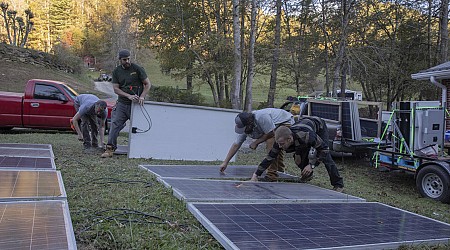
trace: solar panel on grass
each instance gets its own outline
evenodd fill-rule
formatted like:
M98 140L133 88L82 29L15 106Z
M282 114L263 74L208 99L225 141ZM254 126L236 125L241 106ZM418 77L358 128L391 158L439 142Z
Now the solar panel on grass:
M0 171L0 200L4 201L19 200L32 200L55 199L66 199L66 195L62 181L61 175L59 171Z
M145 169L155 175L159 177L197 178L198 179L204 178L227 179L250 179L252 175L258 167L256 166L240 166L236 165L228 166L224 174L219 172L220 167L216 165L140 165L140 167ZM298 180L298 176L291 175L284 173L279 173L279 180Z
M0 249L31 249L48 250L52 249L59 250L66 249L73 250L77 249L73 230L69 212L68 206L66 201L39 201L35 202L0 202L0 212L1 216L0 225Z
M22 148L27 149L25 148L36 149L48 149L52 150L52 148L51 144L32 144L14 143L0 143L0 147L17 148Z
M210 180L171 178L158 178L164 185L173 189L174 195L178 198L187 202L217 202L240 203L244 202L275 203L316 202L361 202L365 200L357 197L356 197L311 185L302 183L286 183L280 182L276 183L272 182L247 182L227 180Z
M53 150L49 149L42 149L22 148L18 148L0 147L0 156L5 156L22 157L26 157L47 158L54 158Z
M55 163L53 158L47 158L25 157L16 157L4 156L0 156L0 170L8 169L9 170L13 170L11 169L18 170L24 169L55 170L56 168Z
M280 204L248 204L206 203L188 203L188 209L226 249L369 249L387 249L396 248L403 245L448 243L450 239L450 225L448 224L379 203L324 203Z

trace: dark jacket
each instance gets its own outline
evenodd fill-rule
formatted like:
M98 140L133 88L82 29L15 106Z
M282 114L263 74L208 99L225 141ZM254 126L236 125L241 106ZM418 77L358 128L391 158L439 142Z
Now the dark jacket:
M314 117L308 117L300 120L291 126L290 129L291 130L294 142L286 151L288 153L295 152L296 155L302 155L306 152L312 147L316 149L318 153L330 150L329 149L328 144L328 140L324 141L318 134L317 132L322 133L327 133L327 129L325 124L322 119ZM272 150L268 153L264 160L260 163L256 172L256 175L259 176L264 172L277 157L281 150L282 150L277 143L274 143Z

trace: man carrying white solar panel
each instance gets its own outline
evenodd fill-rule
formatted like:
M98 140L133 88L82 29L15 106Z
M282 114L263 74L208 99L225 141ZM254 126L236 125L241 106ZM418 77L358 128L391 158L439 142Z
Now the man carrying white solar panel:
M258 178L283 151L289 152L295 152L294 156L295 162L301 170L301 181L306 182L312 179L314 168L323 162L327 170L334 191L342 192L344 187L343 181L329 151L328 140L328 130L325 122L320 117L304 117L289 128L285 127L281 127L275 131L275 144L264 160L260 164L250 180L257 182Z
M91 94L81 94L76 97L74 101L74 107L77 112L71 120L73 126L78 135L78 140L83 141L84 151L89 152L93 150L102 149L104 142L105 124L107 116L107 105L105 101L101 100L96 96ZM79 124L79 120L81 120L81 130ZM100 140L97 139L98 135L100 135Z
M268 153L271 150L274 144L274 131L281 126L291 126L294 122L293 115L285 110L273 108L267 108L265 109L258 110L251 112L243 112L237 115L235 119L235 132L238 134L235 141L230 148L228 153L220 168L221 173L223 173L227 167L229 162L239 149L248 137L255 139L249 146L251 149L255 150L259 144L266 142L266 149ZM280 154L276 160L271 163L266 175L262 180L264 181L271 182L277 181L278 175L277 171L284 172L285 167L283 161L283 154Z

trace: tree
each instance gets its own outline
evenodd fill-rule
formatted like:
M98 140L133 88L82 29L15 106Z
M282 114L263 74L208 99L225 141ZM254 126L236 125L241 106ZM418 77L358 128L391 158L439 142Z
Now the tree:
M332 96L336 96L336 89L338 85L340 85L341 91L342 96L345 96L346 85L344 81L345 77L341 79L343 66L346 62L346 51L348 35L348 27L350 19L350 15L354 5L356 1L352 0L341 0L341 33L338 50L336 57L334 69L333 79Z
M350 42L351 46L348 52L349 61L352 62L352 78L360 82L365 98L370 101L386 102L386 108L390 110L392 102L403 100L429 99L436 93L430 89L431 85L412 81L410 75L428 67L428 19L425 11L421 13L417 10L411 10L409 6L402 6L398 0L391 3L382 3L372 0L367 0L358 5L355 10L357 18L354 23L353 34L357 34Z
M257 8L256 4L256 0L251 0L251 23L249 43L248 61L248 65L246 91L244 106L244 110L249 111L249 113L252 109L252 92L254 73L255 60L254 55L254 50L256 39L256 29L257 31L256 22Z
M449 37L448 30L448 26L449 4L449 0L442 0L441 3L441 7L439 21L440 19L439 28L440 47L439 50L440 51L439 58L439 63L443 63L447 61L448 59L448 41L449 43L448 35Z
M319 49L324 42L322 42L322 36L320 26L316 25L319 14L314 12L311 0L306 1L297 2L293 1L292 3L285 2L284 6L285 28L286 37L283 42L283 51L286 56L280 57L280 72L285 75L284 80L291 86L294 84L297 95L301 95L303 91L314 91L318 89L316 78L322 70L324 66L320 63L322 51Z
M48 13L49 29L50 33L49 36L51 39L51 43L50 41L52 47L63 40L63 33L68 30L71 25L72 18L70 18L72 9L71 6L71 0L51 0Z
M240 102L240 90L241 78L242 64L241 40L241 31L239 19L240 13L240 5L239 0L233 0L233 30L234 52L234 71L231 89L231 100L232 108L237 109L241 109Z
M279 54L281 38L281 17L282 13L281 9L282 5L282 1L280 0L276 0L276 15L275 20L276 24L275 24L274 47L272 57L272 64L270 78L270 85L269 87L267 103L268 107L274 107L274 103L276 88L277 74L279 59Z
M4 23L6 30L9 43L11 45L23 47L27 44L28 36L32 29L34 24L32 20L34 17L34 15L30 8L24 11L25 15L25 21L23 17L17 16L17 11L13 10L9 10L9 5L4 2L0 3L1 13L2 18L3 16Z

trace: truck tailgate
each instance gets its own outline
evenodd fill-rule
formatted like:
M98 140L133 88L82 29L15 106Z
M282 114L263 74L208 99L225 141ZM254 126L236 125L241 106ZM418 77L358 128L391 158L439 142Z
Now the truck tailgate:
M22 126L22 102L24 94L21 93L5 92L0 91L0 127L7 127Z

